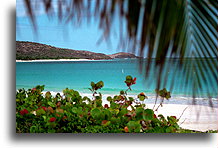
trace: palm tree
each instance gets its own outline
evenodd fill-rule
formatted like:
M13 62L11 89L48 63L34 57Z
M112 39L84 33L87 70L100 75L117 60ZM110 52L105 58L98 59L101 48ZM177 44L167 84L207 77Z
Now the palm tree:
M87 14L88 15L92 14L99 20L99 29L102 29L103 33L102 39L110 39L111 28L115 15L119 15L120 20L120 42L119 46L121 49L126 47L133 53L140 53L141 58L142 57L146 56L147 60L146 65L143 64L142 59L140 60L139 65L141 70L145 69L145 77L148 77L149 71L154 66L156 70L156 85L158 89L168 83L172 84L170 90L177 86L175 81L178 75L182 73L186 80L180 89L186 91L192 90L193 99L201 95L202 87L206 87L210 103L211 101L211 92L217 92L218 72L218 56L218 0L103 0L97 0L93 1L89 0L74 0L70 1L64 0L42 0L43 5L47 14L57 13L60 21L70 22L77 21L84 21L80 19L80 17ZM174 71L175 77L171 80L167 79L167 71L171 68L169 62L166 62L169 58L178 58L177 62L173 64L178 65L178 69ZM24 0L26 8L31 19L32 20L34 29L37 30L36 21L32 4L29 0ZM58 11L53 11L53 6L58 5ZM210 90L208 86L214 86ZM192 88L186 87L191 84ZM90 20L88 16L86 20Z

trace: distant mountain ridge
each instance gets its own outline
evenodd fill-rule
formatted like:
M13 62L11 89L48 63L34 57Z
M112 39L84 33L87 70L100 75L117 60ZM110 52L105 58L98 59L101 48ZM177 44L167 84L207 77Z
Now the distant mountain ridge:
M105 59L124 58L139 58L133 54L122 52L110 55L107 55L102 53L98 53L82 50L77 50L60 48L44 44L32 42L22 41L16 41L16 59L19 60L27 60L46 59L89 59L100 60Z

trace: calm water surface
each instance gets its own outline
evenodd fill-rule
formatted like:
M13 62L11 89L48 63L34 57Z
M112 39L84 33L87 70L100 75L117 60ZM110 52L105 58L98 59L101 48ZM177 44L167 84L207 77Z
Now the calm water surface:
M142 74L145 72L140 73L138 60L134 59L117 59L113 60L89 61L68 61L60 62L62 61L54 62L16 62L16 89L23 88L32 88L38 85L45 85L45 90L48 91L60 92L67 87L72 89L77 90L82 93L90 93L89 89L91 81L96 82L102 80L105 86L100 90L104 94L119 94L119 90L124 90L127 88L124 82L127 75L131 75L137 78L137 83L132 86L133 91L129 94L136 94L141 92L145 92L149 96L155 96L156 81L157 73L158 73L157 68L151 68L148 77L146 77ZM171 87L170 81L174 80L176 84L171 91L173 97L182 99L191 97L192 87L191 83L185 81L185 77L182 71L178 71L178 67L176 59L172 59L167 61L170 68L166 68L165 72L168 79L165 86L169 91ZM208 90L214 90L214 88L217 90L217 82L211 81L215 83L205 86L203 85L200 93L202 98L206 100L207 96ZM210 95L212 96L213 100L217 100L217 91L210 91ZM207 72L206 77L210 78L213 73ZM186 68L189 69L194 67L188 67L191 65L187 65ZM144 60L143 64L146 64L146 60ZM195 66L195 69L198 70L199 68ZM175 75L176 70L179 72ZM217 70L215 72L216 76L217 76ZM187 88L184 90L180 88Z

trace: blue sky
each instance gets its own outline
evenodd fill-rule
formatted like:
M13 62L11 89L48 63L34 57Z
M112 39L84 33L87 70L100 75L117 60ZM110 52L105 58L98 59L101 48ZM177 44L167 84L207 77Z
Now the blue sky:
M70 24L65 24L58 21L58 16L48 17L42 7L38 7L41 9L37 9L36 14L37 30L37 34L34 30L31 22L29 18L26 13L22 0L17 0L16 3L16 41L28 41L41 43L58 47L79 50L85 50L102 53L108 54L112 54L123 50L125 49L117 49L119 41L118 33L119 29L119 22L117 17L114 22L114 27L111 35L110 36L110 43L103 40L100 44L96 44L101 37L103 32L99 29L98 24L98 20L96 20L92 16L89 25L84 17L81 25L77 26ZM54 7L55 9L55 4Z

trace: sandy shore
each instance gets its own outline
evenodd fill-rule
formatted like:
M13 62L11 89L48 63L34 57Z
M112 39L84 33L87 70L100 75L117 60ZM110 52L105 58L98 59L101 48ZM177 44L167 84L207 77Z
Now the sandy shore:
M204 132L210 130L218 130L218 108L213 108L208 106L198 105L191 105L171 104L163 104L163 107L159 107L158 111L155 111L155 114L161 114L165 116L165 117L170 116L176 116L178 120L180 117L179 124L181 128L199 131L203 131ZM102 104L111 104L106 100L107 96L108 95L103 95ZM146 104L146 108L153 109L154 104ZM90 94L80 94L83 96L88 96L86 97L92 98L92 95ZM156 109L159 104L156 104L155 109ZM52 95L55 95L55 92L52 92ZM62 94L64 93L60 92L61 95L64 95Z
M170 116L176 116L178 120L179 117L180 119L178 123L179 123L180 127L187 129L199 131L203 131L204 132L210 130L218 130L218 108L213 108L208 106L198 105L190 105L170 104L163 104L163 107L159 107L158 111L155 111L155 114L161 114L165 116L165 117ZM146 108L153 109L154 104L146 104ZM103 104L110 104L105 100L103 99ZM156 109L159 104L158 103L155 107L155 109Z
M16 62L49 62L62 61L93 61L95 60L85 59L43 59L39 60L16 60Z
M207 106L197 105L187 105L169 104L164 104L162 108L161 106L156 113L158 114L162 114L166 117L167 116L175 116L178 118L180 118L179 123L180 127L187 129L200 131L217 130L218 130L218 108L212 108ZM153 104L147 104L148 109L149 108L153 108ZM181 119L180 117L181 115Z

